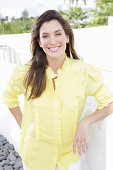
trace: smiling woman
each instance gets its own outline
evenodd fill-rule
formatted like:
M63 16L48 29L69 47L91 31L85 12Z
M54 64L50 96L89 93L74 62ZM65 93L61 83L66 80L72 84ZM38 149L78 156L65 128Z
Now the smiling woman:
M92 64L89 64L80 60L74 48L74 35L69 23L55 10L48 10L39 17L34 25L31 36L32 36L31 41L32 59L25 65L15 67L14 71L11 76L7 87L3 94L5 103L15 118L22 131L21 137L20 148L19 152L25 165L25 169L38 170L58 170L90 170L87 168L81 167L81 151L85 152L88 148L88 127L93 123L104 118L113 112L113 98L103 80L103 76L100 70ZM87 96L94 96L98 103L99 103L95 112L80 120L86 102ZM24 94L25 98L24 107L24 113L22 114L19 106L18 95L20 95Z

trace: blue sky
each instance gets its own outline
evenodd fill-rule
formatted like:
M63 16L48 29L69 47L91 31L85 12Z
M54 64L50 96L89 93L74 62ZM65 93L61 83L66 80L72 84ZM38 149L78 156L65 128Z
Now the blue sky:
M39 4L46 4L48 6L54 5L53 6L56 4L63 2L63 0L53 0L55 1L49 0L17 0L19 1L13 0L0 0L0 8L32 8Z
M39 11L39 13L41 13L47 9L57 9L57 6L63 3L63 0L17 0L19 1L13 0L0 0L0 13L2 13L2 15L14 16L13 15L19 16L22 10L23 11L25 9L33 9ZM34 12L36 12L35 10Z
M43 12L48 9L57 9L59 4L59 7L62 3L64 8L65 7L64 2L63 4L64 0L17 0L19 1L15 0L0 0L0 12L3 16L7 16L11 17L13 16L20 17L21 13L24 9L33 9L31 10L32 12L30 13L34 12L34 14L37 13L39 13L39 15ZM91 5L89 6L93 5L95 0L87 0L87 4ZM83 3L83 0L80 0L77 2L82 3ZM68 0L67 1L68 3Z

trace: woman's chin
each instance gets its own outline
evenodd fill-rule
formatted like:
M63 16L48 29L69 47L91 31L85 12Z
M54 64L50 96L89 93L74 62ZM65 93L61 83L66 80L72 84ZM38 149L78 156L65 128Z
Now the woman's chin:
M47 58L50 59L58 59L59 57L62 58L62 56L65 56L65 52L63 53L60 52L58 53L59 52L51 54L49 53L47 54Z
M55 59L60 58L57 56L59 55L48 55L48 57L46 58Z

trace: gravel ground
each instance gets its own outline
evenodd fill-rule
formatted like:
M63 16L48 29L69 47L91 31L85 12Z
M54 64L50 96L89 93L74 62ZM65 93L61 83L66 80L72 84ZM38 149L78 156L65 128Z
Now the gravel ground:
M8 141L6 137L4 137L1 133L0 135L0 170L23 170L22 160L18 153L17 151L16 153L16 151L13 144L12 144Z

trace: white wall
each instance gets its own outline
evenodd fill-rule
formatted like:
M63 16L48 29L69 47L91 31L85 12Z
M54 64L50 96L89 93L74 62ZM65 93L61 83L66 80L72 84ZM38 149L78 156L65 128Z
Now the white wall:
M99 27L94 27L86 28L75 30L74 29L75 41L75 48L76 48L79 55L82 56L85 61L95 64L102 68L106 70L112 70L113 72L113 46L112 48L113 40L113 26L103 26Z

